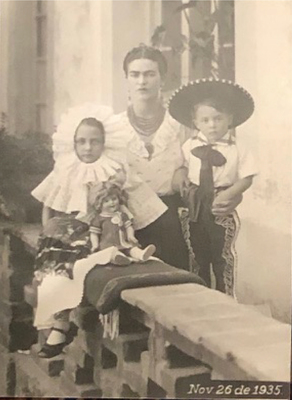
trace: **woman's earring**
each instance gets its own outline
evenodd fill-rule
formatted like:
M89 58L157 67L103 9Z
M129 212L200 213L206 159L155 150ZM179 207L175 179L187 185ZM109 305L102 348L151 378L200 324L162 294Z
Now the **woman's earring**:
M130 91L128 89L128 100L127 98L128 105L131 105L132 104L131 99Z
M158 92L158 97L162 104L164 104L165 99L164 98L162 90L163 86L161 85Z

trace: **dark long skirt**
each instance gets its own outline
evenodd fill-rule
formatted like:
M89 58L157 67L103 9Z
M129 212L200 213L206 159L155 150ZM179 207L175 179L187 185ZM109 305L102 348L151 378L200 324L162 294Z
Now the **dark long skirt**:
M169 264L181 269L190 270L189 263L189 253L183 234L178 212L178 208L183 205L178 194L167 196L161 197L161 200L167 205L168 209L164 214L151 224L146 227L146 228L136 231L136 237L143 248L150 244L154 244L157 250L154 255Z

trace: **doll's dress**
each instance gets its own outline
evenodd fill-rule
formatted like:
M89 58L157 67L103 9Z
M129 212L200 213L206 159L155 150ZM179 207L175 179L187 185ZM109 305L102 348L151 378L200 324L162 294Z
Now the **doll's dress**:
M95 216L91 223L90 231L95 233L99 235L100 239L99 246L100 250L113 246L119 250L128 249L132 248L135 245L127 240L127 235L126 231L127 227L131 226L132 222L128 214L122 211L114 211L116 212L110 213L103 212Z

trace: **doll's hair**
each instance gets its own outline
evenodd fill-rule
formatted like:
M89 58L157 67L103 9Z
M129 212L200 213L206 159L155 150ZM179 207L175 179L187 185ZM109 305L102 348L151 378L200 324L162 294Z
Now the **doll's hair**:
M75 130L74 141L76 140L76 136L80 127L84 125L93 127L98 128L101 133L103 138L103 142L105 142L105 131L104 126L101 121L97 120L96 118L91 117L87 118L83 118Z
M123 69L127 78L129 64L133 61L137 59L148 59L157 63L161 77L165 76L167 72L167 62L164 56L160 50L156 48L141 43L138 47L136 47L129 51L124 59L123 64Z
M121 189L121 187L115 184L108 182L104 182L101 189L99 190L94 203L94 209L99 212L101 211L103 203L106 199L112 196L116 196L119 200L120 205L126 205L128 200L127 195L125 191Z

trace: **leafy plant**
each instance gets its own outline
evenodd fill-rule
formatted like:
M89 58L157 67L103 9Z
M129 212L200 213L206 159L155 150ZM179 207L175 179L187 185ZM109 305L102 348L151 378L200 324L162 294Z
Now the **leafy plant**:
M180 34L178 40L171 44L171 49L174 56L179 56L189 50L191 63L194 70L199 62L203 65L203 69L202 73L204 77L227 77L233 74L230 68L230 63L225 60L227 53L223 51L218 55L215 48L215 41L216 31L219 27L225 29L225 34L219 36L223 37L232 34L232 30L233 20L229 18L232 14L231 1L217 2L213 1L214 7L213 11L208 10L205 1L196 0L192 0L187 3L183 3L172 12L172 17L178 14L183 14L188 27L189 35ZM151 42L152 46L163 49L167 32L165 25L161 25L156 27L151 38ZM199 26L194 26L190 18L188 11L194 9L200 20ZM230 42L226 45L230 46Z
M40 206L30 195L31 190L38 185L53 167L53 161L51 149L51 141L49 136L45 134L35 133L26 133L20 136L13 135L9 135L3 127L0 131L0 214L5 217L16 220L24 220L28 222L35 222L39 217Z

